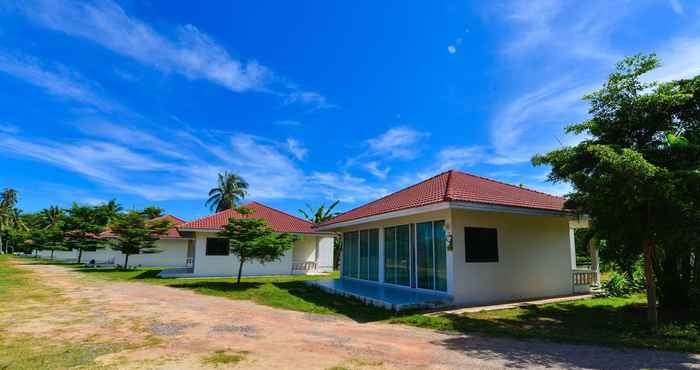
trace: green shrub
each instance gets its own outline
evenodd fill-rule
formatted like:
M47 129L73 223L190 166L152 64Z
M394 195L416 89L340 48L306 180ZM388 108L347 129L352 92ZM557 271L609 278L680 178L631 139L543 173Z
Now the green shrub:
M603 283L602 286L608 296L621 297L627 296L631 294L630 283L628 279L623 275L614 271L609 274L608 280Z

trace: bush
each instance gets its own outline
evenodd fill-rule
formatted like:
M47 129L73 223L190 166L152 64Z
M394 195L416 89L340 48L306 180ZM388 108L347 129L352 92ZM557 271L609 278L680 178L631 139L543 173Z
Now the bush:
M631 294L643 291L645 288L645 280L643 271L641 270L641 266L637 265L631 277L625 275L614 271L609 274L609 279L602 284L602 288L606 291L606 294L610 296L621 297L627 296Z
M623 297L628 295L631 293L630 288L629 280L623 275L614 271L610 273L608 280L603 283L602 287L605 291L607 295L617 297Z

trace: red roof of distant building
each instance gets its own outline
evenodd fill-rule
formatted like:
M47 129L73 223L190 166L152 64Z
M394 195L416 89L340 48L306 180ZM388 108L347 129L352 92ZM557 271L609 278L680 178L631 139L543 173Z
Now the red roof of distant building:
M439 174L426 180L344 213L324 223L326 225L373 216L400 210L419 207L446 201L452 201L487 204L553 211L564 211L564 198L543 193L454 170L450 170Z
M183 238L177 228L186 221L175 216L169 214L162 216L149 220L152 221L167 220L173 225L166 233L161 236L164 238ZM108 229L98 235L102 238L112 238L116 235L112 233L111 229Z
M254 210L253 214L244 215L232 209L222 211L203 218L179 225L179 229L184 230L196 229L207 230L222 230L223 226L227 224L230 218L255 218L264 219L269 227L277 232L316 234L321 233L313 229L314 224L310 222L257 202L252 202L242 206Z

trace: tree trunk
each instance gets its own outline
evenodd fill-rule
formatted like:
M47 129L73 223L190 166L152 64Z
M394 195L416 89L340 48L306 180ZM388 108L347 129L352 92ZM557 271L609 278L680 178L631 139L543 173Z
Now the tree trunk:
M242 268L244 263L244 259L242 257L240 260L238 272L237 279L237 285L240 285L242 272Z
M77 263L79 264L81 263L82 255L82 249L79 249L79 251Z
M643 241L644 265L644 270L646 282L646 286L647 302L648 306L647 313L648 322L652 330L656 330L658 322L658 315L656 301L656 285L652 263L653 263L653 244L649 239Z
M51 259L53 260L54 256L54 249L51 249L51 253L50 258Z
M2 233L1 231L0 233L0 254L2 254L6 253L5 250L3 242Z
M129 254L125 254L125 258L124 267L125 271L127 269L128 265Z

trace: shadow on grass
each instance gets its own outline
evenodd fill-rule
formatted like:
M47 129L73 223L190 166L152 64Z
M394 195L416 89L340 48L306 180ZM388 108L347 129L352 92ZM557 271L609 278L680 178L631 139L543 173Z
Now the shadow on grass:
M76 266L75 270L81 273L94 274L100 274L104 277L119 280L133 280L156 279L160 279L159 274L163 269L159 268L141 269L126 269L126 270L115 268L95 268L80 266Z
M247 291L258 288L265 283L255 282L242 282L238 285L233 281L194 281L190 282L185 282L167 285L171 287L205 291L218 292L218 295L224 296L236 293L246 292Z
M567 303L539 306L527 306L516 309L483 312L459 315L451 314L438 317L413 316L396 321L418 326L457 331L466 334L474 333L521 338L534 338L566 343L604 345L614 347L634 347L686 352L700 353L700 329L697 312L682 317L663 315L658 330L652 334L646 324L646 307L637 303L620 305L618 301L610 305L605 298L591 300L586 303ZM463 350L470 340L463 338L459 340L450 339L444 345ZM605 365L585 363L571 363L571 366L596 368ZM693 359L686 356L679 357L687 363L699 363L697 358ZM646 363L644 367L658 367ZM510 366L519 366L515 363Z

